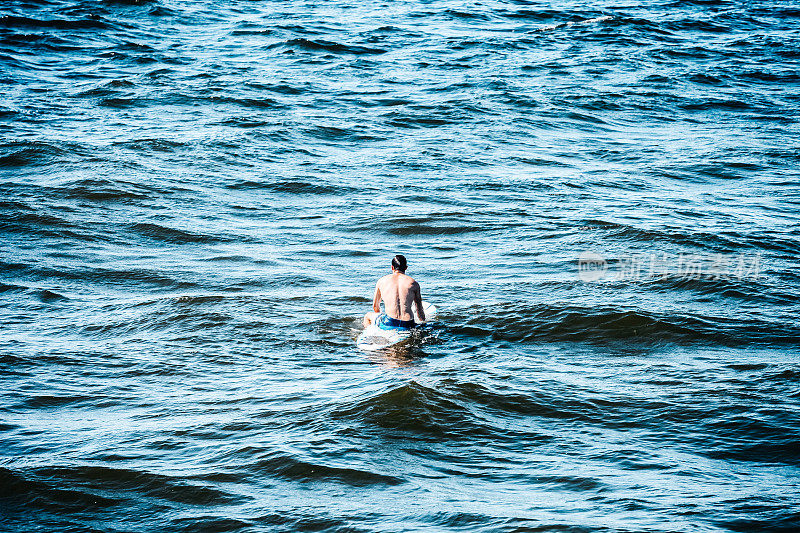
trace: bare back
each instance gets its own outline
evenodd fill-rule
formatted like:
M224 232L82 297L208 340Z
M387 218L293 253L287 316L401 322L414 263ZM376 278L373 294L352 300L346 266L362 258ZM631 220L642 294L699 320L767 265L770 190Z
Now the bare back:
M382 298L384 305L384 311L390 317L400 320L414 320L412 304L416 303L420 321L425 319L424 312L422 306L421 292L418 283L409 276L399 272L394 272L379 279L377 283L373 307L376 313L380 311L379 305Z

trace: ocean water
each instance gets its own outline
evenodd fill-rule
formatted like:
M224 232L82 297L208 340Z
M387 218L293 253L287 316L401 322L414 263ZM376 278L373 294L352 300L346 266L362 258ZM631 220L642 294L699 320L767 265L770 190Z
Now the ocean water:
M791 1L409 1L5 0L0 12L0 530L20 532L235 532L313 531L648 532L797 531L800 527L800 185L800 8ZM375 286L395 253L404 253L426 299L439 307L439 318L406 346L384 353L360 353L353 343Z

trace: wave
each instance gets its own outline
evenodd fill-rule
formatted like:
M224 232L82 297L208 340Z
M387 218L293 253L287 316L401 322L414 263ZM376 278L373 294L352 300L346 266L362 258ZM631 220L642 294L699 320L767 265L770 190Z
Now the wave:
M800 303L800 297L791 288L788 282L784 284L770 283L756 279L714 279L710 277L699 277L689 278L675 276L671 277L655 277L641 281L641 287L649 291L660 293L672 293L676 291L686 291L701 295L720 297L734 301L751 302L758 305L771 304L795 304Z
M107 82L102 85L76 93L76 96L83 97L104 97L119 94L120 89L131 89L136 87L136 84L128 80L118 79L120 80L114 80Z
M236 97L224 96L208 96L204 98L200 98L212 103L232 104L246 108L257 109L277 109L286 107L280 102L271 98ZM196 96L191 99L196 100Z
M404 434L423 440L437 441L441 439L486 438L497 435L488 425L482 424L469 407L459 400L437 390L412 381L410 383L397 387L373 396L338 407L329 414L334 420L350 420L380 433Z
M48 225L47 217L56 217L49 212L68 213L76 213L80 209L58 204L52 200L66 199L73 200L86 200L94 202L117 202L121 204L134 203L160 196L170 196L185 191L180 186L166 187L140 182L96 177L71 181L58 185L38 185L26 183L4 182L0 183L0 190L12 198L16 196L19 200L0 201L0 211L5 211L8 218L24 222L36 223L35 217L44 217L41 224ZM34 209L25 201L28 197L48 199L47 203ZM34 216L30 221L25 219L29 216Z
M259 91L267 91L277 93L283 95L295 96L313 92L315 92L309 84L305 84L305 86L298 86L287 83L277 83L273 84L251 81L245 84L246 87Z
M272 476L295 481L302 481L306 482L321 481L337 482L358 487L377 485L396 486L405 482L402 478L361 469L318 462L308 462L288 454L275 452L266 457L246 466L247 471L252 474Z
M97 201L112 201L125 203L130 201L151 198L155 192L164 194L164 190L129 181L95 178L93 179L82 179L57 188L52 188L52 192L61 192L65 198L83 199Z
M715 423L707 424L712 430L706 440L706 456L716 460L800 466L800 458L797 454L797 443L800 438L800 432L788 428L796 427L800 421L795 415L793 424L781 412L780 419L772 423L744 417L738 420L733 420L729 417ZM714 434L723 435L715 439Z
M447 327L447 333L514 342L578 341L585 342L604 342L627 340L650 343L702 343L732 345L763 344L796 344L800 334L800 326L795 322L744 317L736 319L692 314L661 313L614 307L584 307L572 305L534 305L518 303L494 305L491 309L475 306L465 308L461 313L471 318Z
M403 112L393 112L385 115L386 124L390 126L402 128L428 128L448 125L457 123L456 121L440 116L439 117L428 115L413 115Z
M98 494L88 490L82 490L74 488L64 488L63 484L40 479L36 476L25 475L0 466L0 491L4 496L4 506L6 510L11 512L13 518L15 507L18 513L24 510L42 509L54 512L65 512L69 513L99 510L120 504L123 500Z
M135 284L158 288L187 289L196 287L196 283L190 281L177 279L166 275L157 270L151 269L117 269L97 266L73 268L59 267L53 267L32 262L10 262L0 260L0 268L9 273L13 273L21 279L26 279L42 281L50 283L56 280L76 280L82 282L90 282L101 283L116 286L129 286Z
M297 48L309 51L322 51L337 54L368 55L374 55L385 54L388 50L357 45L348 45L336 42L323 40L311 40L303 38L294 38L277 44L273 44L268 47L273 48L279 47L286 48Z
M201 233L175 228L165 226L153 223L136 223L128 225L128 229L137 235L142 237L161 242L173 244L182 244L238 242L247 241L248 238L241 236L227 236L218 234L214 235Z
M40 290L35 290L31 292L37 297L37 299L43 303L61 302L71 300L68 297L54 291L52 291L45 289Z
M492 217L491 213L479 213L469 217L464 213L454 212L450 213L432 213L415 216L385 216L378 220L373 217L363 220L353 220L348 226L340 229L349 232L361 232L367 230L384 232L390 235L400 236L429 235L456 235L472 233L493 232L499 232L504 230L523 226L524 222L514 219L509 212L504 213L506 218L502 222Z
M313 183L308 181L298 180L263 181L246 180L235 182L227 187L236 190L256 190L269 192L293 194L322 195L347 195L357 192L359 189L341 184L327 184L320 182Z
M23 293L28 292L28 287L21 285L5 283L0 282L0 293L10 292ZM4 265L2 262L0 265Z
M156 4L160 3L160 0L102 0L103 3L107 5L142 6L140 5ZM170 11L170 15L175 12Z
M70 406L90 405L100 398L94 395L61 395L57 396L53 395L40 395L27 396L19 407L32 409L51 408Z
M4 15L0 17L0 27L13 28L34 28L47 29L70 30L81 30L85 29L90 30L102 30L109 29L113 26L98 15L82 19L73 20L59 19L38 19L27 17L11 15Z
M303 133L320 140L335 143L373 141L382 140L381 136L371 135L364 133L370 130L359 128L345 128L329 125L314 125L303 129Z
M0 144L0 167L13 168L28 166L52 164L72 154L83 152L82 147L75 144L63 143L53 143L41 141L15 141L7 143Z
M578 26L582 26L600 23L603 22L612 21L615 17L608 15L604 15L602 16L586 19L570 21L548 25L537 29L537 31L550 31L563 28Z
M161 138L141 138L128 141L115 142L112 146L125 148L151 154L154 152L168 153L172 153L182 148L187 148L188 144L183 142Z
M688 111L707 111L712 110L735 111L747 111L755 109L753 104L742 100L730 99L706 98L708 99L692 99L678 106Z
M692 249L703 249L720 252L751 252L753 244L767 245L770 241L762 239L748 239L745 234L739 233L700 231L687 231L682 228L669 229L643 228L632 224L598 219L582 219L581 224L587 228L600 230L608 237L623 241L632 241L646 243L651 246L655 243L668 243ZM781 235L776 235L775 238L786 239ZM776 244L780 249L785 246ZM793 242L786 245L794 246Z
M128 503L142 497L152 498L163 502L205 506L228 505L238 501L242 498L208 486L193 485L169 476L144 471L100 466L77 466L40 467L18 471L0 467L0 486L5 494L12 494L12 502L33 509L69 512L80 512Z
M74 228L75 224L64 218L50 214L36 211L26 205L23 209L16 208L6 215L0 223L0 231L7 233L37 233L37 230L41 230L47 228Z
M83 324L79 330L88 337L99 339L112 339L147 332L175 332L189 336L198 332L205 331L208 336L212 331L231 322L232 317L226 314L214 312L191 310L182 312L178 310L163 310L152 315L142 316L130 319L122 319L113 321L106 319L99 323Z
M601 420L603 416L602 407L588 400L564 397L557 391L542 390L506 391L493 390L482 384L469 381L462 381L452 378L447 378L438 383L438 390L469 404L503 416L529 416L590 422ZM547 435L533 435L528 433L527 438L542 441L552 439Z

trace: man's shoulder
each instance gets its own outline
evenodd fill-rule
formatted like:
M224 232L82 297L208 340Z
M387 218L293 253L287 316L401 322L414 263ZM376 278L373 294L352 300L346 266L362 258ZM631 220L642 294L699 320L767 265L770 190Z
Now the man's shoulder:
M409 285L410 286L415 287L413 286L418 286L418 283L410 276L406 276L407 279L405 280Z

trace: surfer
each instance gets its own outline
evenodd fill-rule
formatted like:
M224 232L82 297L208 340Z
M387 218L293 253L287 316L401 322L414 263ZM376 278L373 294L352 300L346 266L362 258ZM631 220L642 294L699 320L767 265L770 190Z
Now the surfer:
M407 266L406 258L402 255L396 255L391 262L391 273L379 279L377 283L373 303L373 312L368 312L363 319L365 328L373 323L378 327L385 330L397 329L408 330L415 326L414 316L411 305L416 304L418 318L422 321L426 321L422 300L420 286L414 279L405 274ZM381 312L380 305L382 299L384 303L384 312Z

